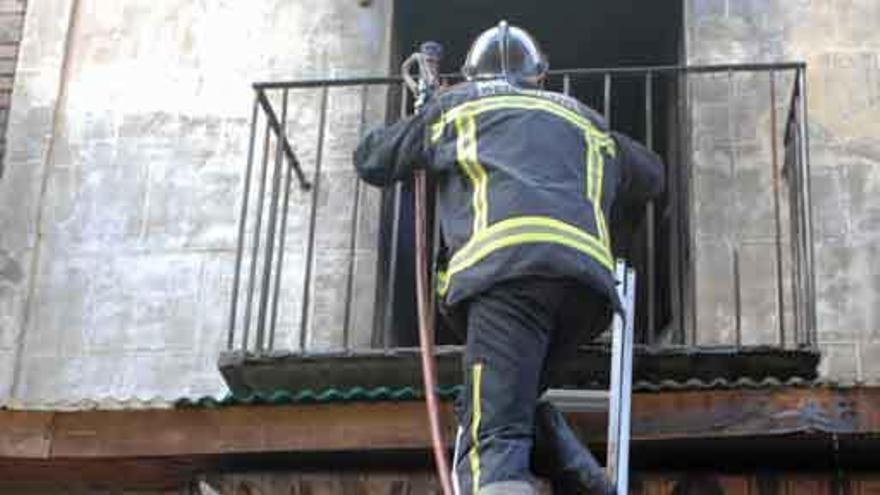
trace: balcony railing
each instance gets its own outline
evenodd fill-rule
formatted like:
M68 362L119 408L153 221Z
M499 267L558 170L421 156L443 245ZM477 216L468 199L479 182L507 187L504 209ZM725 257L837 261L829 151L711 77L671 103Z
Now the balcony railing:
M737 65L636 67L552 71L547 86L571 94L603 113L613 127L636 136L666 157L667 194L656 204L648 205L633 255L640 280L637 342L648 349L744 349L757 346L791 350L815 348L816 328L808 136L804 63ZM393 120L411 109L410 98L399 77L255 83L249 146L244 171L226 350L241 356L352 354L374 355L398 346L393 334L400 305L402 274L407 273L408 186L402 183L385 193L382 209L378 192L363 187L351 168L350 157L358 139L368 128Z

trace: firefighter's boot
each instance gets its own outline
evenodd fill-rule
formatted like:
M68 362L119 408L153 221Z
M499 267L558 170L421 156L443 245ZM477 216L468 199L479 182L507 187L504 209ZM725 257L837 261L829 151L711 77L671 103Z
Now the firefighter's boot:
M583 446L567 424L561 412L549 402L543 400L538 403L535 419L536 423L533 466L536 472L550 477L554 495L615 495L615 489L607 477L604 470L587 448Z

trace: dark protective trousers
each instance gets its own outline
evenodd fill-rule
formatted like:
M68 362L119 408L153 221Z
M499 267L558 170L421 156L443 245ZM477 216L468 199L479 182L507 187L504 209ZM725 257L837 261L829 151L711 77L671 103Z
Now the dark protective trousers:
M455 405L459 426L454 457L453 478L459 495L494 493L532 493L526 489L537 465L533 464L536 431L547 438L538 438L537 460L552 461L553 466L546 466L541 474L550 476L557 493L589 493L565 488L570 481L583 475L574 471L601 472L594 459L570 431L561 415L547 403L539 403L539 397L547 387L556 382L557 364L573 354L578 342L591 339L603 331L610 320L610 307L607 301L574 281L559 279L525 278L499 284L469 301L465 309L468 330L466 343L464 388ZM580 479L581 483L603 485L604 481Z

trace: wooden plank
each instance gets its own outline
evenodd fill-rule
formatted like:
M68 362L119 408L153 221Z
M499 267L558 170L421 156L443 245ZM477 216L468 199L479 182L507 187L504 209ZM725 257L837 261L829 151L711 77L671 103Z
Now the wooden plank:
M716 438L791 433L819 426L843 433L880 431L880 416L874 413L880 393L876 390L855 393L827 388L787 388L775 390L747 390L691 391L634 395L632 430L640 440L655 440L708 437Z
M147 487L155 489L180 489L198 473L204 471L209 465L194 461L188 462L172 459L140 459L112 459L88 462L65 460L39 461L30 460L0 461L0 493L20 493L5 490L7 484L49 485L58 489L54 491L46 490L42 493L70 493L64 490L78 485L97 484L108 486ZM93 493L92 490L74 493Z
M37 412L4 411L0 413L0 422L3 426L0 432L0 458L27 458L44 459L49 457L51 424L54 414L50 412Z
M725 475L721 476L713 477L718 486L725 495L751 495L751 487L752 477L741 475Z
M294 471L238 473L215 476L208 483L221 494L290 495L300 494L319 495L393 495L400 494L439 495L438 485L432 472L426 469L404 471L383 471L379 472L361 471L343 471L337 470L313 472Z
M61 458L84 458L151 456L171 456L232 453L309 452L426 448L429 441L427 419L421 402L325 404L297 406L263 406L210 409L127 411L99 411L76 413L57 413L50 456ZM448 436L453 431L451 408L447 404L444 410Z
M80 486L90 486L83 493L122 493L121 488L134 489L131 493L142 493L142 489L165 490L181 489L198 475L207 475L207 482L221 494L285 495L292 494L360 495L387 494L437 494L437 484L429 465L409 469L355 468L340 468L329 465L319 470L304 468L294 463L281 467L256 471L231 471L215 462L183 462L166 459L112 459L97 461L74 460L0 462L0 493L35 493L26 490L14 491L8 488L11 484L53 486L59 490L43 490L36 493L67 493L64 489ZM822 471L806 474L802 472L772 472L777 484L760 487L755 480L768 473L763 467L759 473L752 471L733 473L693 470L653 472L636 470L633 474L632 495L678 495L722 493L728 495L830 495L835 474L831 471ZM877 495L880 477L875 474L858 474L844 478L844 493L855 495ZM547 484L541 481L541 495L551 495Z
M348 403L272 406L239 406L208 409L166 409L127 411L33 412L0 411L0 424L12 426L0 428L0 457L31 459L61 458L72 459L161 456L183 457L240 453L360 451L366 452L393 449L426 449L429 441L424 405L419 401L404 402ZM832 431L841 435L880 432L880 387L853 391L822 388L789 388L776 390L731 390L640 393L634 395L632 428L634 441L639 442L791 436L798 432ZM587 442L605 442L605 414L580 412L568 415L572 425ZM454 421L450 404L445 403L442 412L448 440L452 440Z
M869 477L864 475L858 475L853 481L853 489L851 493L854 495L880 495L880 476Z
M830 489L831 481L830 476L812 475L796 475L785 478L784 482L783 493L795 495L830 495L831 491Z

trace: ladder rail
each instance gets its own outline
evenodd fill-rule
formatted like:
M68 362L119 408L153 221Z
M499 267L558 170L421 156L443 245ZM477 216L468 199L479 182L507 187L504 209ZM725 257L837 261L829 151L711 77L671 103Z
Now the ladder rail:
M621 358L620 345L622 341L623 321L618 313L613 316L612 327L611 360L609 371L608 430L606 464L607 475L615 482L618 469L617 459L619 423L620 396L613 392L620 389L620 377L619 370L621 366ZM615 278L618 282L618 294L623 302L623 288L625 266L618 260L615 273Z
M627 269L627 276L626 320L623 335L621 382L621 386L619 392L621 405L620 410L618 449L618 468L616 483L618 494L628 494L631 423L632 387L633 363L634 316L635 310L635 273L633 269Z
M626 494L628 490L630 429L633 356L633 336L635 289L635 271L625 265L624 261L618 260L616 268L616 275L618 295L624 307L624 315L615 314L613 322L612 337L612 350L610 374L608 432L607 453L607 472L616 488L618 494Z
M569 412L608 412L608 424L606 473L619 495L628 494L631 423L632 387L634 336L634 325L636 274L623 260L618 260L615 273L618 294L624 310L623 314L615 314L612 323L611 364L609 372L609 390L548 389L544 396L562 410Z

